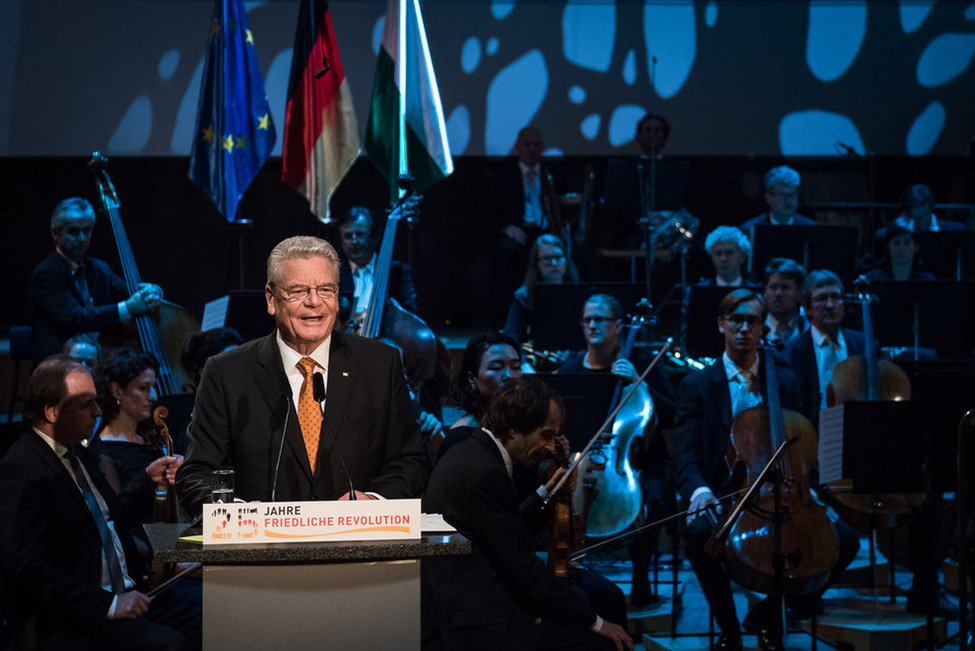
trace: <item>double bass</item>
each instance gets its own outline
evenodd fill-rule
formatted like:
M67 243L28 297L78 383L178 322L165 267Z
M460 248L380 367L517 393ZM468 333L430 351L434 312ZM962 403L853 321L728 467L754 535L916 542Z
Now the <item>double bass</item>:
M723 561L730 577L745 587L759 592L792 595L809 594L824 585L839 556L837 535L823 507L812 495L809 484L809 471L817 456L818 440L812 424L800 413L781 407L774 357L769 348L763 348L766 404L745 409L732 422L731 440L736 457L729 459L729 465L744 464L745 484L750 487L772 459L772 453L788 440L796 439L774 465L777 481L764 483L753 500L732 525L725 541ZM781 558L780 573L776 569L776 558Z
M200 322L179 306L163 300L156 314L133 317L138 333L139 344L143 351L153 354L160 365L157 381L160 393L165 396L180 393L187 379L185 372L179 364L175 364L172 360L178 360L186 335L200 331ZM140 274L121 218L119 201L114 187L107 173L107 159L96 150L88 164L94 175L103 207L109 216L123 272L123 278L130 295L135 294L142 283Z
M870 305L878 299L869 293L869 282L862 275L853 283L861 307L865 344L864 355L848 357L836 365L826 391L826 401L829 408L850 401L896 401L909 400L911 391L910 382L905 372L890 360L877 358ZM924 494L855 494L846 490L849 486L847 481L846 485L832 485L825 497L845 521L862 530L881 528L893 528L905 523L924 500Z

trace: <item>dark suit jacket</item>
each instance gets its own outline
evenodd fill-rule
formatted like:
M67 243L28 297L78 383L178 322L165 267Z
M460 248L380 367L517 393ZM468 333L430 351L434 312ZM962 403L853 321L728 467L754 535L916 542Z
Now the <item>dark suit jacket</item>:
M100 587L102 547L97 527L76 484L52 449L32 430L19 437L0 463L0 551L5 579L5 610L15 638L24 648L83 649L88 647L91 637L105 620L114 595ZM128 530L137 520L136 511L140 500L151 499L152 482L147 477L137 491L116 497L82 447L77 446L79 458L86 467L94 485L106 500L125 553L129 574L138 582L144 569Z
M688 501L696 489L707 485L718 498L730 489L729 472L725 459L725 455L733 421L731 399L723 363L720 357L715 363L704 369L691 373L682 380L677 389L678 413L674 431L674 441L678 491ZM796 390L796 378L787 368L777 365L776 369L779 382L779 394L783 406L803 413L801 397Z
M177 475L177 489L183 503L192 513L199 513L202 503L209 501L213 469L235 468L236 496L245 500L271 501L274 484L276 501L326 500L338 498L350 489L338 455L327 433L320 438L316 473L313 477L274 333L209 359L204 370L188 432L186 458ZM428 471L398 352L383 343L334 331L331 338L325 418L349 470L356 490L373 492L388 498L415 498L422 494ZM280 467L274 471L280 450Z
M585 596L566 580L555 578L535 554L535 544L520 515L514 484L507 474L500 451L487 433L479 429L457 444L435 465L423 502L424 512L442 513L446 521L472 542L471 556L438 557L426 559L422 567L424 583L424 618L431 618L435 612L445 649L530 649L538 647L538 628L533 623L536 616L559 622L582 631L592 625L596 617Z
M104 331L118 325L119 316L116 304L128 298L129 294L123 280L114 274L106 263L98 259L86 258L82 265L92 303L87 305L83 301L72 274L70 263L55 250L34 268L29 284L33 343L32 349L35 362L53 354L60 353L67 339L74 335L85 332Z
M747 220L738 226L749 238L752 234L752 228L757 225L770 225L772 222L769 212L766 212L757 216ZM792 225L797 225L801 226L810 225L814 226L818 224L815 220L797 213L796 214Z
M409 265L394 260L391 265L389 278L387 295L395 299L403 307L413 313L417 313L416 294ZM339 289L340 296L351 303L355 290L353 273L349 262L343 258L341 262Z
M498 199L500 203L501 228L510 224L520 226L524 220L525 198L525 190L523 178L518 160L514 159L510 164L506 164L497 177L497 183ZM541 178L541 188L540 197L542 210L548 221L546 231L555 234L561 234L562 220L558 202L558 197L551 180L551 176L543 164L540 164Z
M789 364L797 377L798 385L806 410L804 414L818 430L818 420L821 401L818 372L811 329L801 335L793 338L788 342L782 356ZM865 351L865 339L861 333L841 327L841 331L846 341L848 356L863 355Z

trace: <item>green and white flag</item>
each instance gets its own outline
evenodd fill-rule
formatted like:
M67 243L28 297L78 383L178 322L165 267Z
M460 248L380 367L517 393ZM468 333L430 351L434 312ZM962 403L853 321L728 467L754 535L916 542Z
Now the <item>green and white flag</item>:
M408 170L416 177L416 192L424 192L453 171L442 108L418 0L389 0L378 59L365 139L365 149L368 157L390 184L392 198L398 197L397 181L401 173Z

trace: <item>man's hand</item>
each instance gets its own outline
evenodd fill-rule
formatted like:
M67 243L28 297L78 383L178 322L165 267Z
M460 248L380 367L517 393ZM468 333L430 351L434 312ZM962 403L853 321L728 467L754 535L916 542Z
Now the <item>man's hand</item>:
M713 504L720 513L720 503L710 490L703 490L691 499L690 505L688 510L687 521L689 523L693 520L704 515L704 510Z
M620 358L620 359L615 360L611 368L611 373L625 380L631 384L636 382L640 376L633 364L629 360Z
M622 651L626 649L630 651L634 649L632 640L627 631L617 624L604 620L598 634L603 636L613 641L618 651Z
M433 438L442 440L443 436L443 425L436 416L422 409L417 420L421 433L425 434Z
M528 236L524 230L518 226L513 224L507 224L503 230L504 235L522 245L528 244Z
M151 601L147 596L136 590L132 590L117 596L116 606L112 619L134 619L146 613L150 605Z
M355 495L357 500L372 500L379 499L374 496L370 495L363 492L356 490ZM338 498L338 501L348 501L350 496L348 492Z
M128 312L134 316L140 316L148 313L157 310L162 299L163 294L162 289L158 285L147 283L141 283L138 290L125 301Z
M164 456L155 460L147 466L146 471L152 481L158 484L164 482L174 486L176 473L184 459L182 455L174 455L172 456Z

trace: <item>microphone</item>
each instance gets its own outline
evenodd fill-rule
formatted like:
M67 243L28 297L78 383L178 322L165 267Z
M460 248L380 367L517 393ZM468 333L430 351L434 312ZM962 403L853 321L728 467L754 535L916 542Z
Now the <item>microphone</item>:
M838 147L845 151L847 155L851 157L858 158L863 156L854 148L840 141L837 141L836 144Z
M348 470L336 441L332 433L325 417L325 403L326 395L323 376L320 372L316 372L313 377L313 396L316 402L320 403L322 414L322 428L328 435L332 443L346 477L349 484L349 490L350 500L357 500L351 476Z
M279 446L272 483L271 502L276 501L276 489L280 463L282 455L284 442L286 434L292 403L292 397L289 390L285 395L287 402L286 414L283 429L282 427L281 440Z

